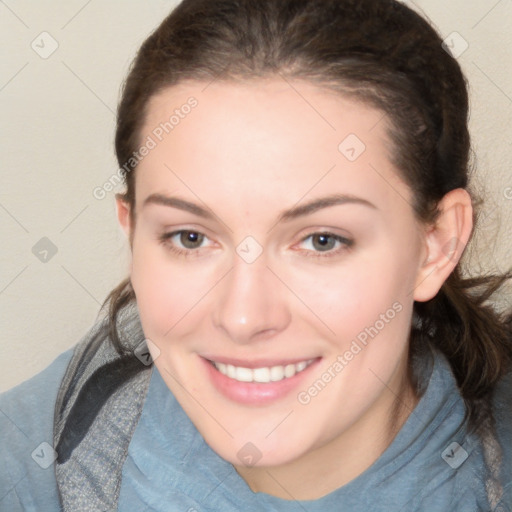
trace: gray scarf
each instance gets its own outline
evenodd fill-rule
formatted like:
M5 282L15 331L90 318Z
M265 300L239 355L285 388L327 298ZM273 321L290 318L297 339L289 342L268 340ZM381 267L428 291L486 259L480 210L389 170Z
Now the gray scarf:
M136 306L131 304L120 312L118 326L125 344L134 351L130 355L121 356L114 348L108 334L108 318L98 321L91 331L77 345L64 377L57 397L54 422L54 444L58 455L55 468L58 488L63 510L72 512L107 511L116 510L121 484L121 473L128 451L128 447L142 410L150 379L152 364L145 342Z

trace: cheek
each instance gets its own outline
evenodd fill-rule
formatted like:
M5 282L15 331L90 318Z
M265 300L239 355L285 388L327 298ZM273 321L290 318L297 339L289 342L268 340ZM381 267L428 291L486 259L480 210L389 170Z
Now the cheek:
M182 265L173 262L167 254L165 248L157 244L140 239L134 240L132 256L132 265L131 280L137 299L138 307L146 335L150 338L160 339L176 330L178 325L182 328L188 323L184 321L187 316L194 316L202 306L202 299L209 288L209 280L208 275L212 273L208 266L194 267L195 272L191 272L186 263Z
M301 405L301 398L309 402L305 410L313 418L321 418L327 414L331 419L324 433L328 437L335 437L341 428L346 428L354 418L361 415L389 388L395 390L396 383L391 381L407 352L413 304L413 300L404 270L403 265L392 257L385 258L383 253L378 265L351 265L345 270L331 273L330 277L317 275L302 287L304 291L313 284L319 292L309 295L311 301L308 305L331 331L326 336L330 346L325 352L325 361L308 383L302 390L303 394L298 398Z
M412 306L413 298L411 291L414 285L415 267L408 262L414 261L411 255L396 254L385 248L379 252L373 250L371 254L357 255L339 265L331 265L328 269L319 267L313 271L290 272L287 277L290 286L313 314L328 327L333 338L339 342L351 340L359 335L364 340L365 329L374 326L379 330L383 330L383 321L386 326L398 317L397 312ZM408 325L408 321L404 321L403 328Z

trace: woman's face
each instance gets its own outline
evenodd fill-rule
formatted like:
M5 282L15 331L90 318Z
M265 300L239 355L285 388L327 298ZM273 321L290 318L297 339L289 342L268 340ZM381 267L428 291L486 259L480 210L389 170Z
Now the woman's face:
M408 391L407 366L408 337L414 297L424 254L423 231L413 215L411 192L390 164L390 143L386 133L386 119L381 112L309 84L276 80L243 83L184 83L159 93L150 102L141 137L140 161L136 173L135 226L128 227L121 211L120 217L133 236L131 276L146 337L150 340L156 368L204 438L215 451L235 465L275 466L293 462L313 453L334 453L331 448L362 450L392 430L395 403Z

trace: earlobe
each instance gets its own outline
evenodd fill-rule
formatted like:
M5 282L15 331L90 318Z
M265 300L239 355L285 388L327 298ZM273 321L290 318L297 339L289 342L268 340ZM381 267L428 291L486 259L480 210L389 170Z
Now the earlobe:
M130 238L131 230L131 223L130 206L122 194L116 194L116 206L118 222L128 238Z
M473 224L471 196L465 189L455 189L445 195L439 205L439 215L434 226L431 226L425 234L425 241L427 254L418 272L414 292L414 300L422 302L432 299L438 292L445 281L454 269L459 261L471 235Z

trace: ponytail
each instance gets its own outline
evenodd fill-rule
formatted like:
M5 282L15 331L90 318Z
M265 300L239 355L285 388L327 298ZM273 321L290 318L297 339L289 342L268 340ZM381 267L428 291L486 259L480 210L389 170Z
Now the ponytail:
M500 314L489 302L494 295L512 276L512 272L502 275L490 275L463 279L458 266L443 285L437 296L427 302L415 304L415 311L419 321L412 331L411 343L421 343L427 339L443 353L448 359L466 405L469 423L472 427L476 426L481 415L482 404L488 403L497 382L512 368L512 310Z
M131 284L130 278L125 278L117 287L113 289L104 301L103 308L108 308L109 335L113 345L117 352L122 356L130 352L124 345L119 333L118 326L118 318L119 314L123 308L134 301L135 301L135 294Z

